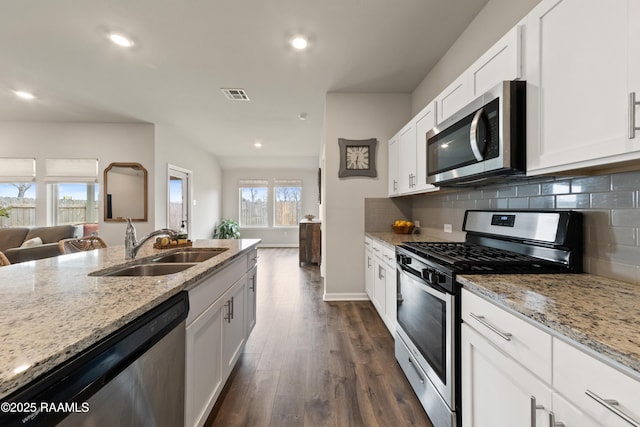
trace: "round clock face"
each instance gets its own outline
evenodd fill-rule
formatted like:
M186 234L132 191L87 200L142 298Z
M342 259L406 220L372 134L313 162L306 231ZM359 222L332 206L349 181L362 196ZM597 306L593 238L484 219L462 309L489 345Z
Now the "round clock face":
M369 146L346 146L346 168L352 170L363 170L369 169Z

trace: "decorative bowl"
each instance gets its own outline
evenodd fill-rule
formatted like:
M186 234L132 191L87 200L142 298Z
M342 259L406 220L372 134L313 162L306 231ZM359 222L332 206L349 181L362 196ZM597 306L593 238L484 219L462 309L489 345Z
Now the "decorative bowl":
M304 215L305 218L310 221L314 219L315 217L316 216L312 214L311 214Z
M403 225L405 226L392 225L393 231L397 234L411 234L413 231L415 227L414 225Z

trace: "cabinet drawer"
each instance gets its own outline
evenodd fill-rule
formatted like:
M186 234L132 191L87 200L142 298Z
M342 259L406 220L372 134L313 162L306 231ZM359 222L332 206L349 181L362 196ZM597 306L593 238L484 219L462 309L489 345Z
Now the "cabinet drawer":
M583 412L596 420L602 425L613 427L628 427L633 424L622 419L625 415L640 426L640 383L633 378L611 367L580 350L554 337L553 342L553 357L554 369L553 384L555 389L564 396ZM619 403L615 406L605 401L614 400Z
M549 334L524 320L519 318L485 299L463 289L462 294L462 318L465 323L480 333L493 344L528 368L532 372L547 383L551 383L551 357L552 339Z
M253 249L248 253L247 260L247 271L251 270L251 269L257 265L257 257L258 259L257 249Z
M198 283L191 289L189 289L189 301L190 305L189 312L186 323L188 325L201 314L225 292L245 274L247 262L245 255L234 261L229 265Z

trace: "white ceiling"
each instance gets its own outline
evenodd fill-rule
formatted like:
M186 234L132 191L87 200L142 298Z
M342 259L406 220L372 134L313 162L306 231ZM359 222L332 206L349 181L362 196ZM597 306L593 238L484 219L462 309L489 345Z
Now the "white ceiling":
M488 0L62 0L3 1L0 7L0 121L51 121L146 122L169 127L175 133L219 156L225 163L239 165L243 156L300 157L317 156L320 150L325 93L332 91L347 92L412 92ZM133 49L121 49L108 41L105 32L116 29L130 35L138 42ZM228 101L219 88L244 88L252 100L248 102ZM310 47L304 52L296 51L287 44L292 35L300 33L310 37ZM28 102L16 98L12 90L34 91L38 99ZM259 151L252 146L258 140L264 144ZM306 122L298 119L300 112L308 115Z

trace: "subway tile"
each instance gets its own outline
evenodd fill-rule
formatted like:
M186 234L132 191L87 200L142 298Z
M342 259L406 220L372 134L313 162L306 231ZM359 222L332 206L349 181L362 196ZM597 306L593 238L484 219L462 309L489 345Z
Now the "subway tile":
M541 192L541 189L539 184L529 184L525 185L521 185L517 187L517 193L519 197L532 196L539 196Z
M592 274L606 277L631 283L638 283L638 268L633 264L616 263L608 259L596 259L592 258L586 260L587 269L585 271Z
M533 209L551 209L555 208L555 197L551 195L547 196L529 197L529 207Z
M640 209L612 209L611 212L611 223L613 226L636 227L640 227Z
M611 175L611 186L612 190L636 190L640 189L640 172L634 171L636 172L631 172L615 174Z
M622 192L617 192L595 193L591 194L591 208L609 208L613 209L618 208L633 208L634 206L635 192L629 191Z
M588 194L568 194L566 195L560 195L556 196L556 208L561 209L584 209L590 207L590 199Z
M525 197L520 197L522 198L511 198L507 199L508 201L508 208L513 209L525 209L529 208L529 198Z
M493 188L494 189L483 189L482 192L482 198L485 199L494 199L498 198L498 193L497 189Z
M491 209L491 201L488 199L479 199L481 200L476 200L476 209Z
M562 194L566 194L570 193L571 186L570 181L566 180L561 181L557 181L544 183L541 184L541 194L543 195Z
M508 207L508 199L491 199L491 208L494 209L507 209Z
M516 185L511 187L503 187L498 189L498 197L501 198L515 197L517 194L517 189Z
M614 244L609 244L609 250L607 254L607 258L613 262L631 265L636 265L640 259L640 247Z
M468 198L470 199L477 200L482 199L482 190L473 190L468 192Z
M571 180L571 193L585 193L602 192L606 192L610 190L610 179L609 175L604 175L606 176L601 176L578 178Z

